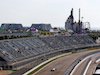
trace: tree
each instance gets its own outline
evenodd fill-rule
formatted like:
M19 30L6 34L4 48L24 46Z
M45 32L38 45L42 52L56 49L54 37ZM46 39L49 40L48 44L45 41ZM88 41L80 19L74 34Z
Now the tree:
M12 39L17 38L17 37L13 35L9 38Z
M5 39L9 39L9 36L5 35L4 37Z
M2 40L6 38L4 36L0 36L0 40Z

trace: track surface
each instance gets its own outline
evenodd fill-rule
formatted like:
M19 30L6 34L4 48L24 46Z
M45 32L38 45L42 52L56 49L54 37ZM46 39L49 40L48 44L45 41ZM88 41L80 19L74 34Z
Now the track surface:
M0 75L8 75L12 73L12 71L0 70Z
M81 75L82 71L83 71L85 66L87 63L89 59L88 57L85 61L84 61L77 67L72 75ZM99 54L92 56L91 57L91 61L95 59L96 57L100 56L100 52ZM90 68L89 72L88 70L89 73L85 75L92 75L93 69L94 68ZM90 66L91 67L93 64ZM90 72L91 72L91 73L90 74Z
M92 62L89 67L87 71L86 75L93 75L93 73L95 69L95 68L100 62L96 63L94 62L96 61L92 61Z
M87 59L83 62L77 67L72 75L81 75L82 71L83 71L85 66L88 61L89 58Z
M77 53L67 56L64 57L54 61L49 64L42 69L34 75L63 75L64 73L73 62L79 57L90 52L99 51L97 50L91 50L93 51L88 51ZM57 70L53 72L51 72L52 67L53 68L56 68Z

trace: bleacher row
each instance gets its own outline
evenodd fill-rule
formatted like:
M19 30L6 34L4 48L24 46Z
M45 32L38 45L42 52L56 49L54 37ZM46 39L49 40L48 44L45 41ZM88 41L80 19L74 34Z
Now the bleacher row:
M50 52L51 51L65 48L77 45L92 44L96 43L93 41L93 39L86 35L79 35L77 36L55 36L39 37L26 38L22 39L16 39L10 40L0 41L0 54L3 54L1 55L6 57L4 58L6 58L10 61L18 61L26 58L32 56L38 55L44 53Z

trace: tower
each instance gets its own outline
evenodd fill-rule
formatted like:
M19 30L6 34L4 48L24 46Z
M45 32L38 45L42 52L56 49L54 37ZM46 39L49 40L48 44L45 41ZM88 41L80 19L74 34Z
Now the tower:
M81 34L82 28L82 24L80 20L80 7L79 9L79 20L78 25L79 23L78 33Z
M72 7L71 14L70 16L72 21L71 22L71 28L73 31L73 23L74 25L73 20L74 22L73 13L73 9Z
M80 7L79 9L79 23L80 21Z
M73 7L70 13L70 16L68 18L65 23L65 29L69 29L73 30L73 26L74 22L72 21L74 21L73 12Z

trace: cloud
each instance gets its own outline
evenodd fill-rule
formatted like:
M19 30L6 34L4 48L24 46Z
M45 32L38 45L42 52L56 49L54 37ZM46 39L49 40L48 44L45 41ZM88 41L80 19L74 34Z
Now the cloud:
M78 9L81 8L81 17L84 17L83 21L88 21L90 22L92 27L99 26L98 24L100 17L99 15L100 11L99 9L100 5L99 6L100 2L99 0L1 0L0 3L0 10L1 8L0 15L0 23L6 22L4 23L11 22L16 22L21 23L25 26L31 26L32 23L51 23L52 26L55 27L57 26L64 27L66 19L67 19L70 14L70 11L73 7L74 9L74 17L75 21L78 21Z

